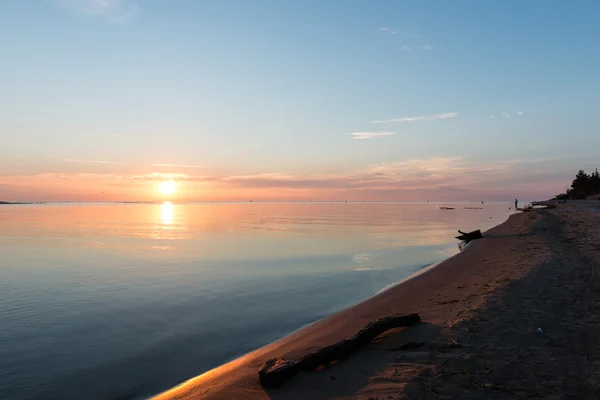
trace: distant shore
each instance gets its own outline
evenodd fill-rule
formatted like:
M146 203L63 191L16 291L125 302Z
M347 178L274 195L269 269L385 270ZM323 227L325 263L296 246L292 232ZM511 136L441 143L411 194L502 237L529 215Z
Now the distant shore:
M0 205L19 205L38 204L36 205L43 204L71 204L92 203L105 204L103 203L120 204L159 204L163 202L139 201L97 201L93 202L79 201L16 201L12 202L6 201L0 201Z
M408 394L412 398L429 398L440 395L457 396L461 398L483 398L504 393L503 398L521 398L536 393L544 399L552 394L587 395L600 388L587 379L598 373L589 364L590 349L596 349L591 332L598 323L600 279L595 279L595 267L600 260L600 213L599 202L570 202L555 209L512 215L509 220L485 233L484 238L473 242L461 253L410 279L354 306L327 317L266 346L203 374L159 395L154 399L258 399L399 398ZM353 335L371 321L391 314L420 313L423 323L406 329L390 331L348 359L319 371L302 373L278 389L263 389L258 380L258 371L266 360L272 357L295 358ZM423 346L413 351L397 352L388 350L409 341L421 341ZM572 354L584 354L579 359Z

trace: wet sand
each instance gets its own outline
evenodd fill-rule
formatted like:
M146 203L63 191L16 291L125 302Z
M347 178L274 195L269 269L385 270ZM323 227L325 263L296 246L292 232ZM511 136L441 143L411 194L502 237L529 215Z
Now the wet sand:
M600 398L600 297L600 279L596 278L600 257L600 211L595 202L561 204L557 209L516 214L503 224L485 233L484 238L473 242L462 252L419 275L361 303L316 322L273 343L188 381L160 395L155 399L329 399L544 398ZM257 372L269 357L293 359L352 335L372 320L391 315L419 313L423 322L413 327L388 331L348 359L313 372L303 372L278 389L264 389L259 384ZM424 346L408 351L389 351L409 341L424 341Z

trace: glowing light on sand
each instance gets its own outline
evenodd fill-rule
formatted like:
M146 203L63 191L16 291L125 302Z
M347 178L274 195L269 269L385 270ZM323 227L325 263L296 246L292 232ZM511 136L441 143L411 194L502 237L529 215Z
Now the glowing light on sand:
M169 181L164 181L159 183L158 188L159 192L163 194L171 194L175 192L176 188L175 182L171 180Z

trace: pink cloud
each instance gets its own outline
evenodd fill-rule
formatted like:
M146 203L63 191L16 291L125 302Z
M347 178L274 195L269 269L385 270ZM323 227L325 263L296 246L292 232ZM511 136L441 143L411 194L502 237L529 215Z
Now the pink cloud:
M172 180L178 184L177 200L235 200L240 199L275 200L327 199L350 200L456 200L500 198L507 198L528 193L532 196L548 197L562 190L570 182L571 168L562 163L560 158L551 158L520 160L502 160L480 163L459 157L433 157L367 165L350 171L334 173L279 173L275 172L245 175L229 175L149 172L145 173L115 173L111 167L111 172L62 172L0 177L0 200L158 200L157 186L161 181Z

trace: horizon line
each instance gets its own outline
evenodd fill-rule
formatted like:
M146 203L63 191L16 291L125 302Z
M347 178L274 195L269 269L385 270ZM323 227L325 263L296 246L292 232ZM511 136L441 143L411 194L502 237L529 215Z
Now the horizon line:
M515 201L511 199L501 200L415 200L411 201L399 200L329 200L321 199L319 200L224 200L158 200L154 201L150 200L145 201L141 200L136 201L132 200L36 200L14 201L4 201L0 200L0 205L26 205L59 204L79 204L83 203L88 204L162 204L166 203L177 204L204 203L312 203L407 203L424 203L428 204L445 203L479 203L477 204L511 202ZM548 201L546 200L530 200L533 201Z

